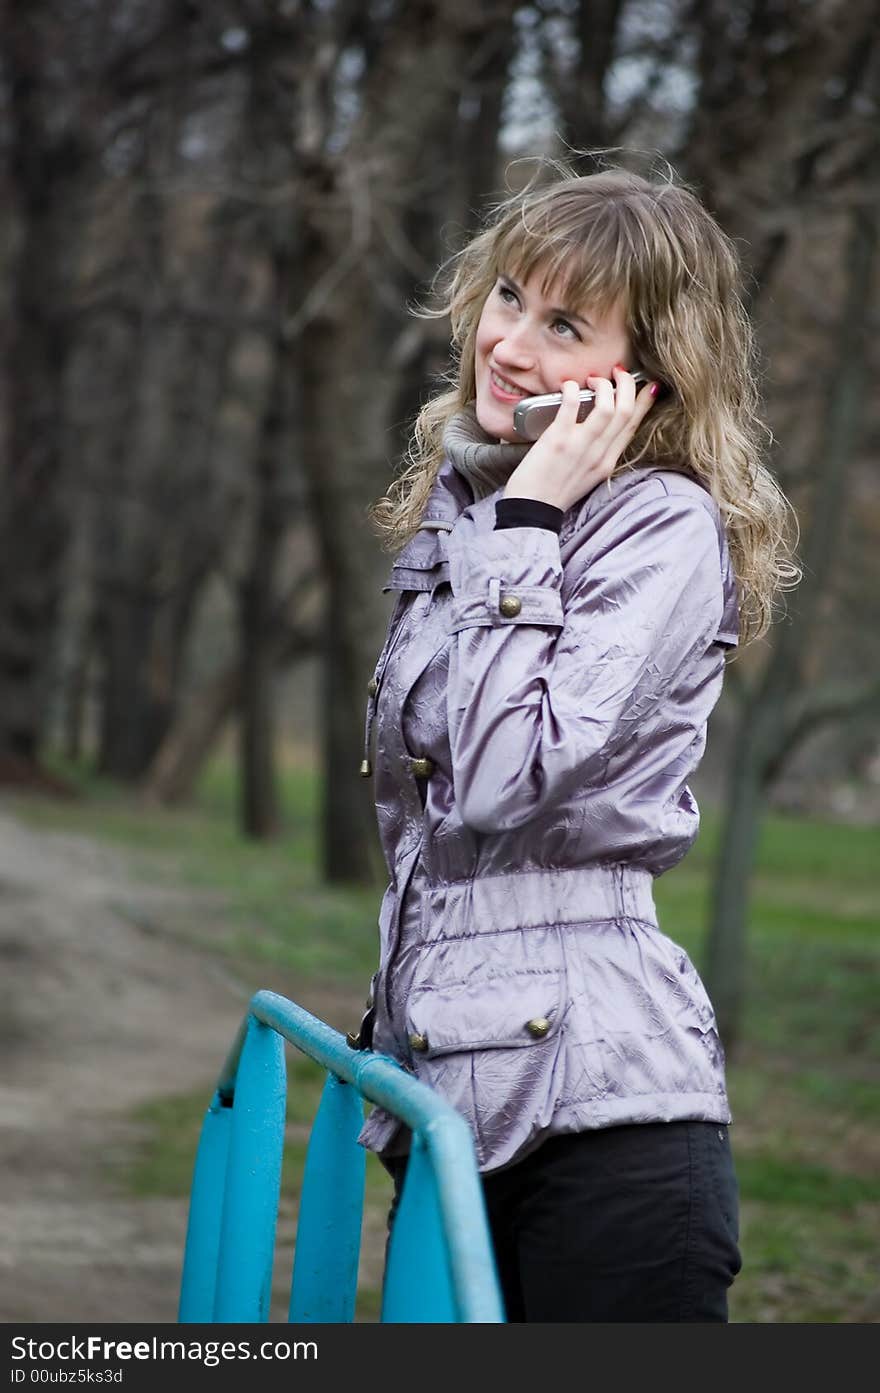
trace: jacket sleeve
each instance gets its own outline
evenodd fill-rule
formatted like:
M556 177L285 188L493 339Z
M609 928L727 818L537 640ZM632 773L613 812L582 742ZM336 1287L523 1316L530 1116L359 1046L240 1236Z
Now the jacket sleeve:
M449 535L450 579L454 597L447 701L455 799L463 822L475 830L492 833L519 828L602 778L609 759L662 702L689 661L704 652L717 636L724 606L718 534L714 518L699 500L655 485L627 493L599 525L575 537L563 572L559 538L546 528L520 527L467 536Z

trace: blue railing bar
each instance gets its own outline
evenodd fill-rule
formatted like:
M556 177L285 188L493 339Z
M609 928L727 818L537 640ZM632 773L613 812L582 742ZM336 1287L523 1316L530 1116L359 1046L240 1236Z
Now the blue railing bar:
M289 1316L290 1323L345 1323L354 1321L363 1218L366 1152L356 1142L363 1123L363 1103L355 1088L328 1073L309 1139L299 1200L295 1250L290 1293Z
M269 991L260 991L251 999L247 1012L341 1079L351 1084L366 1098L392 1112L412 1129L423 1135L437 1175L441 1207L451 1247L454 1279L463 1321L492 1323L506 1320L496 1283L486 1283L487 1226L471 1226L474 1213L486 1212L473 1157L473 1141L465 1120L448 1104L403 1070L391 1057L351 1049L342 1034L286 998ZM221 1073L217 1090L228 1106L232 1102L239 1057L247 1028L246 1017Z
M222 1103L216 1092L204 1119L195 1162L182 1272L178 1320L182 1323L210 1323L213 1319L217 1270L219 1255L223 1198L225 1190L233 1111Z
M368 1051L353 1050L339 1032L287 999L269 991L260 991L251 999L249 1010L259 1020L273 1028L329 1071L354 1086L369 1100L392 1111L412 1129L424 1130L431 1120L445 1118L466 1138L467 1149L472 1147L472 1139L464 1121L453 1108L402 1069L398 1062L389 1057Z
M421 1131L432 1161L446 1233L454 1286L458 1294L467 1293L467 1300L462 1300L462 1319L471 1322L506 1322L506 1316L497 1283L492 1282L487 1290L485 1279L485 1258L489 1219L482 1233L473 1223L473 1214L485 1213L485 1202L476 1165L462 1164L462 1157L473 1157L473 1143L469 1128L456 1112L453 1119L458 1126L440 1126L430 1121Z
M457 1323L461 1319L459 1299L450 1259L450 1246L444 1224L434 1166L421 1134L414 1133L406 1177L388 1249L382 1296L381 1323Z
M235 1038L225 1060L218 1079L216 1092L222 1105L226 1107L232 1107L239 1063L247 1032L254 997L239 1026Z
M268 1320L284 1143L287 1089L284 1044L276 1031L250 1017L239 1064L238 1097L232 1110L218 1249L213 1319L218 1322L264 1322Z

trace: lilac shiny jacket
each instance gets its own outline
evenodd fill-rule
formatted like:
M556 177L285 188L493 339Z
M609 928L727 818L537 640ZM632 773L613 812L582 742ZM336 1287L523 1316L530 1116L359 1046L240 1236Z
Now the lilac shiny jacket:
M481 1171L505 1168L554 1133L656 1120L730 1121L722 1051L710 1000L688 955L658 928L652 879L679 862L696 838L700 814L687 784L704 751L707 721L721 690L726 650L738 643L737 589L717 508L708 492L686 474L650 468L624 472L565 512L561 533L532 526L494 530L496 493L474 503L469 483L446 460L442 466L416 536L397 557L386 589L398 592L368 705L366 747L375 725L375 796L380 837L390 878L379 912L380 958L372 984L373 1048L392 1055L456 1107L470 1124ZM375 1108L361 1132L361 1143L383 1154L406 1149L398 1123Z

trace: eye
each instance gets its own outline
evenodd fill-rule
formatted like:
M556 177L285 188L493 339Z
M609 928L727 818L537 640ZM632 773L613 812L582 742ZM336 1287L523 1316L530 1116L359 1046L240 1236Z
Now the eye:
M580 340L581 336L573 326L566 320L558 316L553 322L551 327L554 331L559 330L564 331L556 334L560 337L566 337L573 336L575 340Z
M497 290L498 294L503 303L509 305L514 304L518 304L518 298L514 291L508 286L503 283L499 283Z

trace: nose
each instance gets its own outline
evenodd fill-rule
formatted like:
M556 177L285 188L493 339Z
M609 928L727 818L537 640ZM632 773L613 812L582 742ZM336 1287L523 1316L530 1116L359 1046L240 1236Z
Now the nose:
M521 322L506 333L504 337L497 341L492 351L493 358L501 365L523 369L533 367L535 360L535 350L531 331L528 325Z

